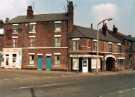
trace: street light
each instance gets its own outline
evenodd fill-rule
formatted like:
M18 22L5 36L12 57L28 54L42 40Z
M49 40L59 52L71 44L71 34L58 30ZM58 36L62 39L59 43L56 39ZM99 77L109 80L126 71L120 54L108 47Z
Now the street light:
M99 25L105 22L106 21L112 21L112 18L109 18L105 19L101 21L97 24L97 36L96 34L97 42L97 50L96 55L97 53L96 60L96 72L98 72L98 66L99 54Z

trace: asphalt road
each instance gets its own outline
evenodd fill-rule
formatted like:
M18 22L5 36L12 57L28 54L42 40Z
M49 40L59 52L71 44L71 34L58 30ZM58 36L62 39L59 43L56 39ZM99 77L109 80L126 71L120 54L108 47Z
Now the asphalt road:
M115 75L111 75L101 76L103 75L97 76L92 76L88 75L84 76L77 76L76 77L77 73L73 74L65 74L59 73L55 74L55 73L51 75L50 73L38 73L29 72L31 73L24 72L26 73L20 72L14 72L0 71L0 97L135 97L135 73L123 74Z

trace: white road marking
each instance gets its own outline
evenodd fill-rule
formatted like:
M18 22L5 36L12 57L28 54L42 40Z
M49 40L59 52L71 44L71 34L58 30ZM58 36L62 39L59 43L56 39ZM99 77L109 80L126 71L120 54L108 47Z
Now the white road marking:
M25 89L36 88L40 88L49 87L58 86L65 85L69 85L71 83L51 83L53 84L48 84L40 85L32 86L28 86L24 87L26 86L22 87L17 88L19 89Z

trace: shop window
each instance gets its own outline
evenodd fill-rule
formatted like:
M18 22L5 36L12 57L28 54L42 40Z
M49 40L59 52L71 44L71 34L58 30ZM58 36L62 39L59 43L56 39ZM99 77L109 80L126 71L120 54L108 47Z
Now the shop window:
M6 65L9 65L9 54L6 54Z
M13 63L17 63L16 62L17 55L15 54L13 54Z
M124 65L124 60L122 59L118 59L118 64L120 65Z
M34 64L34 55L30 55L29 58L29 64L32 65Z

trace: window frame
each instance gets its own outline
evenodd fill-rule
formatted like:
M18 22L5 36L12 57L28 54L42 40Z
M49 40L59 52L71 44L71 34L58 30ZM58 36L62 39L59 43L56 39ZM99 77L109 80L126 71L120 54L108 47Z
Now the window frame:
M29 23L28 26L28 32L31 33L36 33L36 27L37 23L33 22L34 23ZM31 27L32 27L32 28L31 29Z
M12 34L18 34L19 30L19 24L12 24Z

